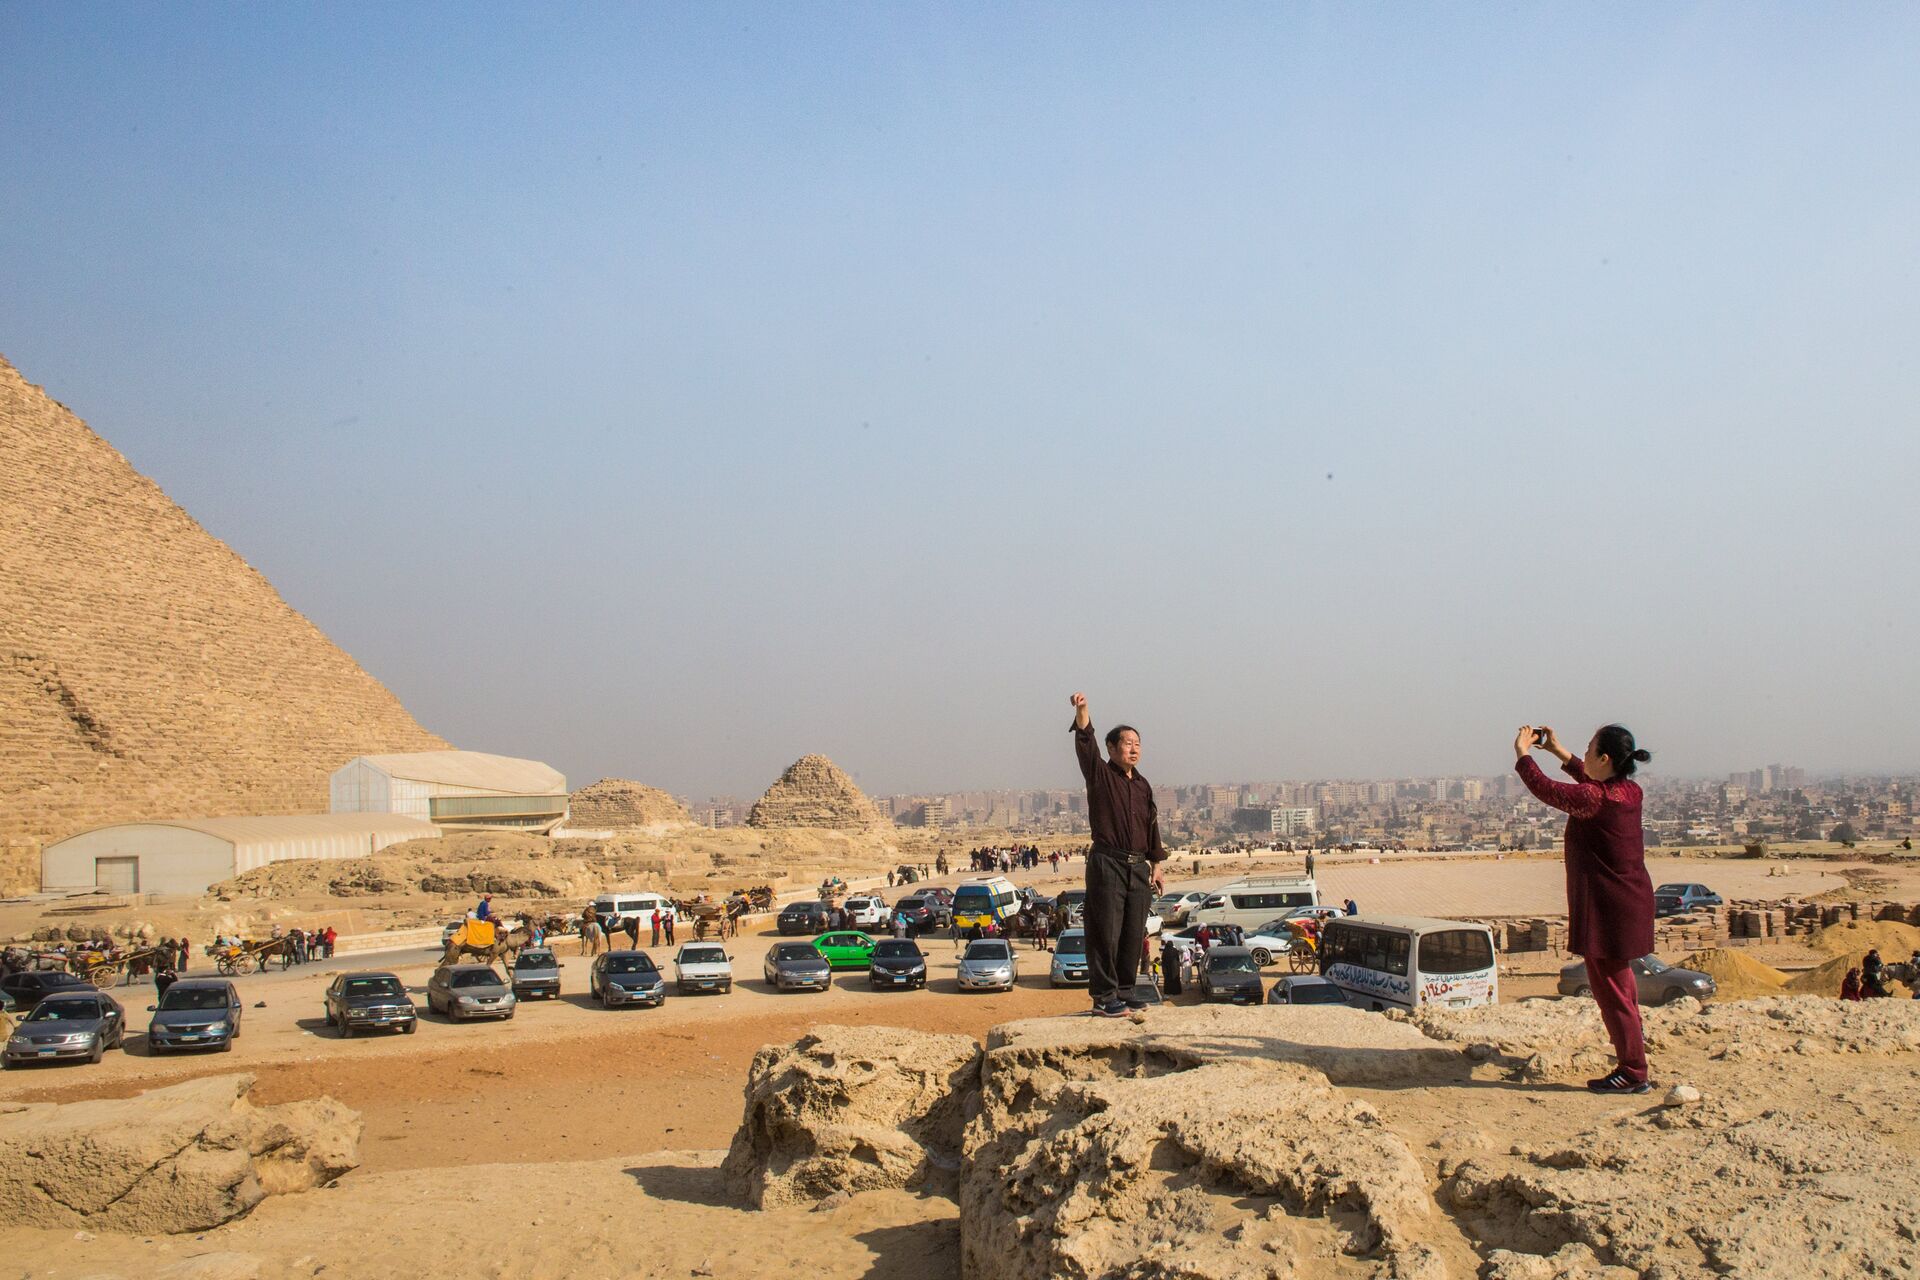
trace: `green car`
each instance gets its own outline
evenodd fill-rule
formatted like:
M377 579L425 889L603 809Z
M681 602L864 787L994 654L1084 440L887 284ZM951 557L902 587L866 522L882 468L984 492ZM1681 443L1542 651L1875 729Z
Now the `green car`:
M842 931L822 935L814 940L813 945L827 960L832 969L870 969L870 957L877 940L863 932Z

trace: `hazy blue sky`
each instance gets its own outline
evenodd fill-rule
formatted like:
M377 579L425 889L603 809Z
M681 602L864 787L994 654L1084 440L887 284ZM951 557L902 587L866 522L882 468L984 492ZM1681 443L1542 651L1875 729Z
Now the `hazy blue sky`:
M754 793L803 751L826 751L874 792L1073 784L1067 694L1144 729L1145 771L1159 782L1504 770L1514 724L1628 722L1672 775L1784 762L1820 769L1918 768L1920 277L1920 6L1836 6L114 5L0 6L0 351L90 423L457 745L549 759L579 784L610 773L693 793Z

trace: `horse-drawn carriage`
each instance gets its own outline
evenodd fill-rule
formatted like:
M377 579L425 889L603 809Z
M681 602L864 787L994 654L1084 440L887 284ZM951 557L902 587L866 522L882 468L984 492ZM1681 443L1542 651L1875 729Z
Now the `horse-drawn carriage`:
M265 972L271 961L277 958L283 970L292 966L294 955L291 938L282 937L262 940L239 940L232 942L209 944L204 951L214 962L219 975L230 977L249 972Z
M1321 922L1318 918L1290 919L1287 925L1292 944L1287 953L1290 971L1297 973L1317 972L1319 967L1318 936Z
M737 934L739 919L753 910L751 896L736 893L725 900L716 900L706 894L701 894L690 900L674 902L678 919L692 921L694 941L704 941L710 936L725 938Z
M89 982L99 988L107 988L123 977L128 979L151 970L159 963L160 953L158 948L149 947L129 952L80 951L69 956L66 965L68 972Z

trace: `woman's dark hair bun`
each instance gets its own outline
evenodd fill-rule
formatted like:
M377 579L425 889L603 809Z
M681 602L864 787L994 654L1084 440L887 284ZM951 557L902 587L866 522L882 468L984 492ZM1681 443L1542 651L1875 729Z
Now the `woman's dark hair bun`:
M1599 753L1605 756L1611 762L1615 776L1628 777L1635 772L1636 762L1648 762L1653 758L1649 751L1637 747L1632 733L1623 726L1616 724L1610 724L1601 728L1595 735L1595 745Z

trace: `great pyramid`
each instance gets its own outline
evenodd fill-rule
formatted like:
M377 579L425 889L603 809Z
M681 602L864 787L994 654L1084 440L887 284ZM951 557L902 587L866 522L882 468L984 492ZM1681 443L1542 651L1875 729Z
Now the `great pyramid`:
M669 793L630 780L606 778L572 793L570 798L568 826L584 830L630 830L668 824L687 824L692 821L686 809Z
M824 755L808 754L793 763L750 810L748 825L761 828L789 828L802 827L865 831L884 825L875 806L866 798L851 778Z
M328 774L357 754L446 748L446 742L419 726L394 696L282 599L261 575L202 527L75 416L0 357L0 840L44 842L102 823L146 817L325 812Z

